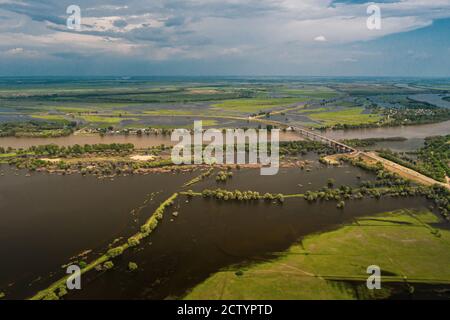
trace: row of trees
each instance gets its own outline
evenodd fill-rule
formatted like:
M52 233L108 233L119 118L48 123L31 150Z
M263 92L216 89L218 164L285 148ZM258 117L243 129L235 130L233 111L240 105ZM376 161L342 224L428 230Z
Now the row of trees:
M34 146L30 147L26 152L31 152L37 155L57 156L61 156L80 155L91 153L112 153L110 152L119 153L124 152L128 153L134 150L134 145L130 143L123 144L117 143L110 144L94 144L90 145L88 144L82 145L76 144L72 146L60 146L53 144Z
M284 202L284 196L281 194L276 194L266 193L263 195L256 191L242 191L238 190L232 191L224 190L219 188L219 189L212 190L206 189L202 191L202 196L205 198L214 198L218 200L222 200L226 201L230 200L245 201L259 200L264 199L262 200L270 201L275 200L281 203ZM193 195L193 193L191 190L187 193Z
M97 162L83 161L73 162L59 161L55 163L35 158L26 158L16 157L11 159L10 159L8 163L15 166L19 169L27 169L33 171L38 169L57 170L71 170L77 172L79 172L84 175L88 174L92 174L100 176L107 176L125 174L132 174L141 169L149 169L174 165L171 159L165 159L147 162L117 161L107 161Z

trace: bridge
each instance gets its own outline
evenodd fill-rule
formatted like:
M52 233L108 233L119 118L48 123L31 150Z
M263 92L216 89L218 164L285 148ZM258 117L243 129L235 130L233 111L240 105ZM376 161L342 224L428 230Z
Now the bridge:
M340 153L348 153L357 152L358 150L345 144L338 141L319 134L303 128L292 126L290 126L294 131L299 133L306 138L314 141L318 141L328 145L336 150Z
M257 121L266 124L272 125L277 127L286 129L291 128L294 132L298 133L306 138L310 140L317 141L321 142L328 145L333 148L339 153L349 153L358 152L358 150L354 148L343 143L320 134L316 133L312 131L302 127L289 125L281 122L264 119L259 119L253 118L249 120Z

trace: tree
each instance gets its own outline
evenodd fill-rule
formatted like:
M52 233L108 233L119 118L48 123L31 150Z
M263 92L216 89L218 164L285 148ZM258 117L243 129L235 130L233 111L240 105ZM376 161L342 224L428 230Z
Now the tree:
M107 261L103 264L103 268L106 270L109 270L113 268L114 266L113 262L111 261Z
M330 189L331 188L334 186L335 182L335 180L331 178L330 177L327 181L327 185Z
M345 206L345 202L344 201L340 201L337 205L338 210L339 209L343 209Z
M134 271L138 269L138 265L137 264L133 262L129 262L128 267L128 268L130 271Z

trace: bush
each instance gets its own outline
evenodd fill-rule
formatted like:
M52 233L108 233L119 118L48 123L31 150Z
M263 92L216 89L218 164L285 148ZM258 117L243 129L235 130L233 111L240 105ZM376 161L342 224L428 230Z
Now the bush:
M132 237L128 239L128 245L131 247L135 247L139 245L140 243L139 239L136 238L136 237Z
M123 248L121 247L115 247L117 248L113 248L109 250L108 249L107 255L108 257L113 258L118 256L122 254L123 252Z
M63 297L64 296L68 293L65 287L64 286L60 286L62 287L59 287L58 292L58 294L57 294L59 298Z
M47 294L43 299L44 300L59 300L59 297L53 292L51 292Z
M113 268L114 266L113 262L111 261L107 261L103 264L103 268L106 270L109 270Z
M137 264L133 262L129 262L128 267L128 268L130 271L134 271L138 269L138 265Z

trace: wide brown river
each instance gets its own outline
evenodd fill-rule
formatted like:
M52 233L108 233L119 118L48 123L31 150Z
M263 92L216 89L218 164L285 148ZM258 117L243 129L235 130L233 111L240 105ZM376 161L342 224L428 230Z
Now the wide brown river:
M21 148L27 148L34 145L56 144L60 146L92 144L128 143L132 143L138 148L145 148L154 146L158 146L162 144L171 145L176 144L170 140L170 135L144 135L140 136L134 135L106 135L102 136L98 135L80 135L82 134L53 138L5 137L0 137L0 146L4 147ZM408 149L419 147L423 144L423 139L430 136L450 134L450 121L440 123L410 126L341 130L329 130L323 133L327 136L338 140L347 139L381 138L394 137L403 137L409 139L404 142L387 142L386 145L397 145L397 149ZM290 132L280 132L280 141L289 141L301 139L298 134Z

